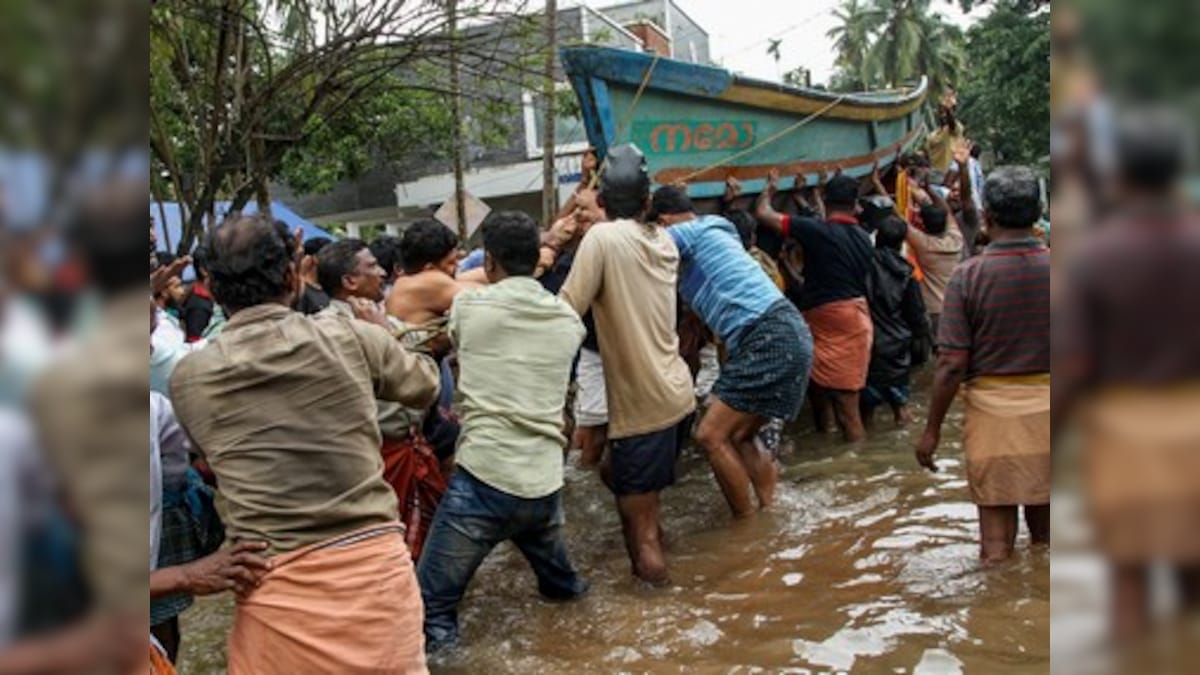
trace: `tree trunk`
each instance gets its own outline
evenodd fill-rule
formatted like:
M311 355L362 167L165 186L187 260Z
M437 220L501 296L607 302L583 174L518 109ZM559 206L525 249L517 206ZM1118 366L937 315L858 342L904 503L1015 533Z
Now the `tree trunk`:
M461 241L465 244L468 236L465 209L465 188L464 184L465 154L462 95L457 26L457 0L446 0L448 18L447 27L450 34L450 86L452 93L451 101L453 154L453 163L455 187L455 200L457 215L457 229Z
M546 54L543 90L544 107L543 136L543 181L542 200L543 222L548 225L556 214L558 205L557 194L558 182L555 167L555 146L556 106L555 67L557 36L557 0L546 0L545 21Z

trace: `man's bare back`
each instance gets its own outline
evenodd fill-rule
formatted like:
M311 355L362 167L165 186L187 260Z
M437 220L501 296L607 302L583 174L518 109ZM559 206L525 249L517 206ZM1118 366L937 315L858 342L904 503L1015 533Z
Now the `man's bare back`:
M415 274L402 276L396 280L386 302L386 307L388 314L410 325L419 325L443 316L448 312L456 295L461 291L483 285L474 281L457 279L438 269L428 269Z

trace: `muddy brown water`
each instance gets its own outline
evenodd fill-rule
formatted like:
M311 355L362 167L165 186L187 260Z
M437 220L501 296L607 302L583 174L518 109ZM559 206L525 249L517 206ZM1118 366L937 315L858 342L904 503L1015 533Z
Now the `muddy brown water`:
M1015 561L988 568L978 563L976 512L967 499L961 452L961 410L955 406L944 432L939 474L918 470L911 452L919 426L896 431L883 414L867 442L851 447L812 429L806 412L788 434L776 507L744 522L733 522L703 459L693 448L684 452L677 486L665 493L664 519L673 584L664 590L648 590L632 581L611 497L592 473L568 467L565 494L568 545L575 563L591 583L590 596L565 606L541 601L527 563L511 545L501 545L479 570L461 607L462 647L430 661L433 673L530 673L691 672L734 673L793 672L936 673L1045 672L1049 671L1050 552L1031 548L1022 532ZM227 598L201 600L185 614L182 673L219 673L224 671L224 642L233 607ZM923 419L926 386L914 393L916 418Z

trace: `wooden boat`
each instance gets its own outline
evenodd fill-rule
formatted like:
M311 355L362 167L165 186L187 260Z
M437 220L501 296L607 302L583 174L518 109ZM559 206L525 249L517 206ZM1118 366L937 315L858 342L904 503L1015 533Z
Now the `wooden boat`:
M921 105L926 96L927 80L902 92L842 94L772 83L736 75L720 68L684 62L647 53L602 47L563 47L560 59L580 102L588 139L602 158L610 146L632 141L644 152L653 181L658 184L686 181L691 196L701 198L718 196L728 175L740 179L746 193L760 192L770 167L781 167L781 188L790 188L792 177L801 174L812 184L820 171L839 167L851 176L869 175L874 161L886 166L899 149L907 149L923 137Z

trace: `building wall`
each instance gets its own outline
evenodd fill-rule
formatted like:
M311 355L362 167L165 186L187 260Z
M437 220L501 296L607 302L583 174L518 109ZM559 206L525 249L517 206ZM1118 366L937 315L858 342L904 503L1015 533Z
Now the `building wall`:
M526 75L525 87L488 58L511 63L541 44L541 16L533 15L476 27L471 34L481 53L464 57L464 119L468 129L467 166L476 169L526 162L540 155L540 138L535 144L538 148L532 153L527 135L526 105L531 88L540 87L540 81L534 72ZM272 185L273 195L308 218L396 206L396 186L425 177L452 172L452 162L448 159L410 153L398 161L387 162L381 157L376 166L354 180L341 182L326 194L296 194L283 185ZM658 12L647 18L664 27L670 5L660 0L648 0L620 6L616 15L582 6L563 9L558 14L558 42L563 45L586 42L628 49L642 49L639 39L622 27L637 15ZM487 104L472 98L472 94L507 101L508 109L498 122L507 131L498 142L480 143L469 129L481 117L495 117L497 111L485 109ZM696 56L708 59L707 36L680 12L679 33L699 45ZM582 123L568 126L572 134L585 141ZM569 141L560 130L559 146ZM567 82L559 67L558 81ZM676 56L690 61L687 54Z

